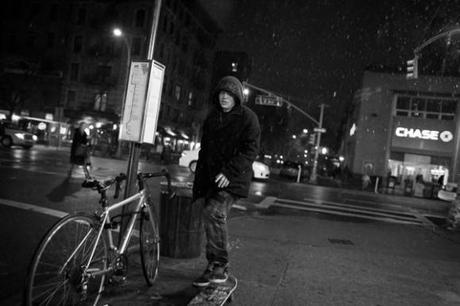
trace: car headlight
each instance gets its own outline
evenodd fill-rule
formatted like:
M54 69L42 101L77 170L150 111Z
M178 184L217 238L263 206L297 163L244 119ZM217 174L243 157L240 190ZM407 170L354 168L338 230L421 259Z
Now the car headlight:
M24 133L15 133L14 135L18 138L22 140L24 140Z
M32 137L34 141L37 141L38 139L39 138L35 135L32 136Z

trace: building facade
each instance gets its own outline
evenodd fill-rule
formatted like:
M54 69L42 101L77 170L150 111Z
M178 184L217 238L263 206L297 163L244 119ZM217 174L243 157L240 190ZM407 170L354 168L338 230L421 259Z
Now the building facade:
M353 103L353 111L347 123L346 134L341 150L347 166L353 173L374 175L384 178L395 177L399 182L421 180L425 182L437 182L440 178L447 182L460 182L460 169L458 159L460 139L460 108L458 104L460 95L459 79L453 78L423 76L415 80L406 80L405 75L366 71L364 75L361 88L355 95Z
M97 0L87 1L42 1L21 0L13 2L8 1L2 13L2 22L0 55L2 87L0 109L37 118L46 118L66 122L74 122L82 119L101 124L118 124L123 103L129 62L146 60L152 24L155 1L136 0L126 1ZM178 149L185 144L197 139L201 121L205 116L212 75L212 63L219 28L196 1L162 0L153 59L166 66L158 128L163 143L165 135L169 145ZM17 101L8 101L8 92L13 90L22 98ZM122 37L114 37L112 30L116 27L121 28Z

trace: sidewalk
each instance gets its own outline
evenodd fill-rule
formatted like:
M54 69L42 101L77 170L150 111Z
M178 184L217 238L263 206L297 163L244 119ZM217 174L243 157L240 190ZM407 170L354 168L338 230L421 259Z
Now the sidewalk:
M269 215L257 212L246 215L236 212L229 221L231 252L231 272L238 280L238 287L234 295L233 305L406 305L455 305L460 303L460 275L456 272L460 267L460 262L457 255L460 250L460 242L451 242L429 230L418 227L389 224L358 224L290 215ZM130 263L127 282L123 286L107 288L100 305L126 306L149 305L186 305L198 291L190 284L202 271L205 264L203 257L188 259L161 258L159 277L153 287L149 288L145 284L140 266L134 262L138 260L135 253ZM429 252L427 256L413 257L417 252Z
M460 305L460 238L458 233L445 232L435 228L425 228L368 221L360 222L343 221L330 216L312 217L305 213L292 214L274 211L257 210L251 202L242 202L249 211L243 212L233 209L229 220L231 253L231 272L238 278L238 287L233 305L417 305ZM198 291L190 284L205 268L204 256L188 259L161 258L159 276L153 287L146 286L139 263L139 254L130 255L127 282L120 286L108 286L99 305L123 306L128 305L186 305ZM358 193L363 196L387 198L406 207L416 207L428 210L449 204L443 202L417 198L401 197L344 189L343 193ZM127 161L93 157L96 176L112 175L126 171ZM156 169L164 167L145 163L145 167Z

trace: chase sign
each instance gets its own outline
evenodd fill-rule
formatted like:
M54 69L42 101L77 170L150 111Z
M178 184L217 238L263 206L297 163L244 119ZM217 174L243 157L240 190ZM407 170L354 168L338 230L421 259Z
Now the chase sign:
M395 136L405 138L418 139L438 141L446 142L450 142L454 139L453 133L447 130L442 131L425 129L409 128L400 126L395 129Z
M450 154L454 151L456 135L454 131L456 127L454 120L429 120L427 119L421 120L417 118L406 117L408 118L398 117L393 121L393 125L391 137L391 144L392 150L398 151L415 150L422 154L428 154L430 155L438 153L446 154Z

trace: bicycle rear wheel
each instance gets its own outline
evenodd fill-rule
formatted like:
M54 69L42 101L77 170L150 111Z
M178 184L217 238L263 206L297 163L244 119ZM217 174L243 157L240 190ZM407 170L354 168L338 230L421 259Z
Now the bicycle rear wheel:
M140 227L140 251L141 263L143 272L147 285L152 286L157 276L160 257L160 248L158 228L158 223L155 216L153 212L153 208L147 206L143 208L141 212ZM152 213L148 214L150 210Z
M104 288L105 274L94 275L90 277L87 273L95 273L107 269L107 248L105 240L102 236L97 243L94 256L88 269L84 272L84 268L87 263L92 250L96 243L99 222L92 216L80 214L66 216L55 224L43 238L34 256L30 268L26 288L25 297L26 305L84 305L89 304L96 305Z

